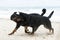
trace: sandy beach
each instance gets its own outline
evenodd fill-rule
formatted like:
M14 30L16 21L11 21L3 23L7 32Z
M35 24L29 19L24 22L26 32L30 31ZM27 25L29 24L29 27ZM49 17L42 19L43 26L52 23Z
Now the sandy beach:
M0 40L60 40L60 0L0 0ZM42 9L45 8L46 10L46 14L42 15L48 17L53 10L54 12L54 13L50 19L49 19L51 22L52 26L54 30L54 34L50 35L48 35L49 31L48 29L44 28L44 27L42 24L35 33L34 35L29 35L24 32L24 27L22 26L12 35L7 35L12 32L16 26L16 23L10 20L11 15L15 12L17 12L18 15L20 11L21 12L29 14L36 13L40 15L42 14ZM30 31L32 31L30 27L29 30Z
M14 28L15 28L16 24L16 23L8 19L0 18L0 40L60 40L60 23L58 22L52 22L52 26L54 29L54 34L51 35L47 35L48 31L47 29L42 26L44 25L41 25L35 33L34 35L29 35L24 32L24 27L21 26L15 33L16 34L10 35L7 34L11 33Z

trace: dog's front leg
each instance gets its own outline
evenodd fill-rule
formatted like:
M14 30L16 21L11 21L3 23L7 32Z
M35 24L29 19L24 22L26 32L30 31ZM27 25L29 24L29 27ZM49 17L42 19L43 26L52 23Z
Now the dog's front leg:
M32 27L32 32L28 33L31 35L35 34L33 33L39 28L37 27Z
M25 28L25 33L30 33L28 29L28 26L24 26Z
M11 35L15 33L20 26L20 24L18 22L14 30L9 34L7 35Z
M29 33L26 31L30 31L26 28L29 26L24 26L25 28L25 33Z

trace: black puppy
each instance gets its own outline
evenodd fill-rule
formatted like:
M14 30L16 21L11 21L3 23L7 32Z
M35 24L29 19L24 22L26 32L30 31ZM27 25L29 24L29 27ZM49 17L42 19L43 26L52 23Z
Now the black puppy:
M27 27L29 26L33 28L33 32L32 30L31 34L35 34L34 33L40 25L44 25L44 27L45 27L51 31L52 31L53 34L54 31L52 27L51 28L51 23L49 19L52 15L54 11L52 11L50 15L47 17L46 17L39 15L34 15L26 14L21 12L20 15L16 14L16 12L11 16L11 20L15 21L17 23L16 27L13 31L13 32L8 35L10 35L14 34L14 33L20 26L24 26L27 32Z

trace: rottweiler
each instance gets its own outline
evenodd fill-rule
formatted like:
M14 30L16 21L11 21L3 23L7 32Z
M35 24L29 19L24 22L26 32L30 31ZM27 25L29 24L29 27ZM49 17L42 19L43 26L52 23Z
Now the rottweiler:
M21 14L15 14L18 12L13 12L15 13L11 15L11 20L15 21L17 23L16 28L8 35L11 35L15 33L17 29L21 26L24 26L25 28L25 32L29 34L34 34L34 33L38 28L40 25L44 25L45 28L49 29L50 32L54 33L54 29L52 28L51 23L49 19L50 17L51 19L51 17L54 12L53 10L50 15L47 17L36 14L28 14L21 12L19 13ZM28 32L27 26L28 28L29 26L32 27L32 32Z

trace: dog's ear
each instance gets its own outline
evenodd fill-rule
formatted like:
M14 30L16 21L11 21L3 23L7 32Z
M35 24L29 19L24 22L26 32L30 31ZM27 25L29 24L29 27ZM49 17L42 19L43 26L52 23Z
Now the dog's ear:
M23 12L19 12L19 15L23 15L24 13Z
M22 12L19 12L19 14L20 16L25 17L26 14Z
M23 18L22 20L26 19L28 16L29 15L23 12L21 12L20 11L19 16Z
M14 11L13 15L18 16L19 16L16 11L15 13Z
M15 15L17 12L14 12Z

